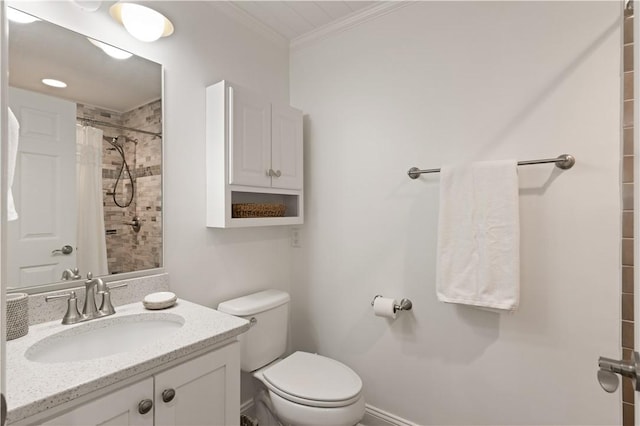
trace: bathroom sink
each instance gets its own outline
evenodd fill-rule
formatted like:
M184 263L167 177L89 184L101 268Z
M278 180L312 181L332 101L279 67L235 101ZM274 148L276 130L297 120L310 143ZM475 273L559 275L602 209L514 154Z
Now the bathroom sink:
M46 337L35 343L26 350L25 357L31 361L46 363L54 363L91 360L143 348L160 339L166 339L183 326L185 322L183 316L167 313L141 313L141 314L102 318L79 324Z

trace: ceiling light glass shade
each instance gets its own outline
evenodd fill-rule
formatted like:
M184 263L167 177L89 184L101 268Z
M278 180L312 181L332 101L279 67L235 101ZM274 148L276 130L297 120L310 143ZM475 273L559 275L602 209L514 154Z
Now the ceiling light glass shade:
M110 13L112 17L122 24L131 35L141 41L150 42L158 40L161 37L165 37L172 34L174 30L172 23L163 15L156 11L148 7L133 3L128 3L118 2L110 8Z
M66 88L67 84L64 82L59 80L46 78L42 79L42 83L49 86L59 88Z
M118 48L90 38L87 38L91 43L99 48L108 55L113 58L122 60L127 59L133 56L133 54Z
M12 8L8 7L7 10L7 17L10 21L24 24L31 23L41 20L33 16Z

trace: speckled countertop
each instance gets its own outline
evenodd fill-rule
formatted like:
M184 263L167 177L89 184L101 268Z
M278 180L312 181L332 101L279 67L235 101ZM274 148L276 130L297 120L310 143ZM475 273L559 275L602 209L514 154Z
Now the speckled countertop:
M147 311L140 302L117 307L116 315L73 325L61 325L59 320L31 326L28 335L6 343L6 391L8 410L8 423L15 422L76 398L159 366L194 352L235 337L248 329L250 325L246 320L228 315L202 306L179 299L177 304L170 308L159 311ZM106 322L118 317L131 316L126 321L136 321L132 316L151 313L155 315L177 314L185 320L183 326L156 340L134 350L83 361L48 363L30 361L25 354L30 347L45 338L58 332L73 333L72 329L79 326L101 328Z

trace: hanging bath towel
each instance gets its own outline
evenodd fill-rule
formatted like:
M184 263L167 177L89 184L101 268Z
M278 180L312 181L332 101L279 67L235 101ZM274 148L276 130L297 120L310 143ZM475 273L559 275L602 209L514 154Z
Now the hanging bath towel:
M440 204L437 253L437 272L436 285L438 299L443 302L463 304L503 311L514 311L519 304L519 220L517 164L516 160L503 160L442 167L441 172Z

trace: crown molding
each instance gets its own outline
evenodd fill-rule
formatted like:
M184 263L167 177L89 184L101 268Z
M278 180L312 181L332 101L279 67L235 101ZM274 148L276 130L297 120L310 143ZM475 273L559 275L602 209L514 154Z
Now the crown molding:
M300 50L310 45L315 42L322 40L355 27L361 24L399 9L415 2L400 0L398 1L385 1L357 11L340 19L306 33L291 40L290 45L290 51Z
M216 1L210 2L211 5L246 27L258 34L268 39L281 47L289 48L289 40L274 30L269 26L254 17L238 6L232 1L227 0L225 1Z

